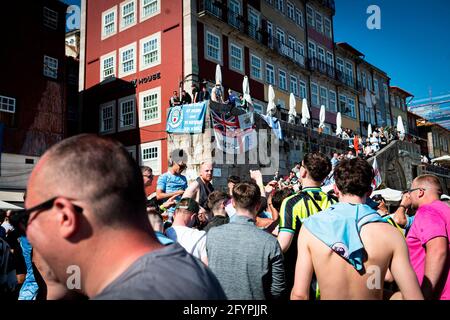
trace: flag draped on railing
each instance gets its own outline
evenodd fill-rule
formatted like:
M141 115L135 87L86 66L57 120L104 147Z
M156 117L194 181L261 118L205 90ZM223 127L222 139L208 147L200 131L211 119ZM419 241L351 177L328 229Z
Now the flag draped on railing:
M211 110L211 116L213 125L213 129L218 149L231 154L239 154L244 153L256 147L257 147L257 136L254 124L253 113L247 113L239 115L234 115L227 113L221 113Z

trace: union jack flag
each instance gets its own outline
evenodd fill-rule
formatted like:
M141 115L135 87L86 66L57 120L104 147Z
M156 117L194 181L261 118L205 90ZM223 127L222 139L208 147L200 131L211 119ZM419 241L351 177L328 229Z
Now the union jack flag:
M256 133L253 126L243 130L239 121L239 117L225 113L219 113L211 110L212 122L218 148L228 153L236 154L245 152L255 147L256 145Z

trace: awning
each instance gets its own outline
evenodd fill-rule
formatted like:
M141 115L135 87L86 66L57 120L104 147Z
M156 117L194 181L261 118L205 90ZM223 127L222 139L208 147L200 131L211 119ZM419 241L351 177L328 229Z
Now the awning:
M22 209L21 207L11 204L7 202L3 201L0 200L0 209L7 210L13 210Z
M0 191L0 200L10 202L24 202L24 198L23 200L24 194L26 192L22 191L21 191L4 190Z

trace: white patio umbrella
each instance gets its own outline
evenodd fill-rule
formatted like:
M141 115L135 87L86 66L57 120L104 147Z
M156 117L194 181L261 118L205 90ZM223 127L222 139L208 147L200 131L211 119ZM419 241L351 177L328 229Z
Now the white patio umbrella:
M397 121L397 131L401 134L405 134L405 130L402 119L401 115L399 115Z
M243 98L246 100L248 104L253 104L252 101L250 94L250 90L248 77L246 76L244 76L243 83Z
M222 84L222 75L220 63L216 65L215 80L215 84L219 83L220 85L221 92L223 93L224 91Z
M268 103L266 115L270 116L274 116L276 112L275 97L275 93L272 85L269 85L268 94Z
M372 127L370 123L368 125L368 131L367 129L368 133L367 134L369 138L371 137L372 133Z
M289 102L289 120L288 122L292 124L295 124L295 117L297 116L296 107L296 101L295 97L293 93L290 93Z
M336 134L337 136L341 134L342 132L342 119L341 114L342 113L338 112L336 118Z
M323 105L321 105L319 116L319 128L322 128L322 130L325 126L325 106Z
M307 126L308 123L310 118L310 115L306 98L304 98L302 102L302 114L301 123L305 126Z

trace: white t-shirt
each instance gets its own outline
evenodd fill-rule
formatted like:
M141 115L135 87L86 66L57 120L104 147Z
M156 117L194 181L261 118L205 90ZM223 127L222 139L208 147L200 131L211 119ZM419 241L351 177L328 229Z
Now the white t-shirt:
M174 241L179 243L187 252L200 259L207 257L206 248L206 232L191 228L183 226L172 226L166 230L166 235Z

